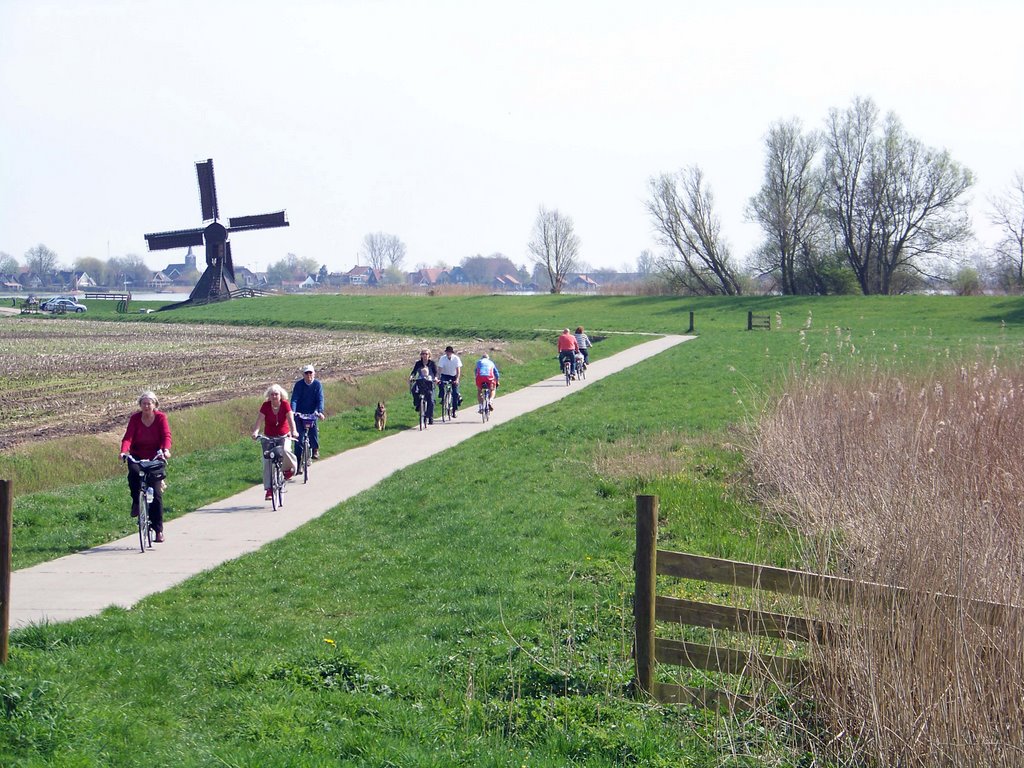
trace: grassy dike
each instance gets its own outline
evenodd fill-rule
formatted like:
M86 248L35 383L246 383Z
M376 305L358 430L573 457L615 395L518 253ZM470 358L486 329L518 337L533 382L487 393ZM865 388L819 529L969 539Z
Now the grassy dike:
M144 601L132 611L110 610L100 617L15 632L9 665L0 672L0 765L122 765L410 766L719 765L734 751L733 764L797 764L801 748L786 735L735 722L726 741L716 717L692 710L655 707L628 699L633 494L660 494L664 540L674 548L783 565L793 564L789 538L748 502L739 426L768 402L774 383L794 368L834 366L855 355L898 366L929 366L965 355L1020 354L1019 302L991 299L983 302L915 298L904 301L842 300L626 301L595 299L572 314L591 329L621 324L678 332L686 310L696 307L699 338L541 410L494 429L397 474L277 542ZM184 456L175 472L175 493L220 478L234 465L256 476L249 445L242 444L236 465L215 453ZM530 300L501 321L525 335L549 309ZM782 313L782 329L743 333L746 309ZM550 374L550 359L536 360L537 378ZM190 461L207 474L191 479L183 465ZM382 298L401 321L405 304ZM349 306L342 301L334 315L343 319Z

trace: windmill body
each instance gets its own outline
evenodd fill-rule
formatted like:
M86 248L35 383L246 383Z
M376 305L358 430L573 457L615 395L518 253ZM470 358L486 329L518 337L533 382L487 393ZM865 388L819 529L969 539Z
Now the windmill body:
M219 212L216 193L212 158L204 162L197 162L196 167L204 226L200 228L145 234L150 251L202 245L206 247L206 268L190 295L189 303L202 303L229 299L237 289L234 272L229 235L233 232L289 226L285 211L241 217L229 218L227 227L218 222Z

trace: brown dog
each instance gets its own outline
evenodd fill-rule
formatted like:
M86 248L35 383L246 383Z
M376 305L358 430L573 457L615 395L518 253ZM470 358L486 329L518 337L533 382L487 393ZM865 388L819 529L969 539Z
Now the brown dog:
M376 408L375 415L375 429L382 431L386 429L387 413L384 403L379 401Z

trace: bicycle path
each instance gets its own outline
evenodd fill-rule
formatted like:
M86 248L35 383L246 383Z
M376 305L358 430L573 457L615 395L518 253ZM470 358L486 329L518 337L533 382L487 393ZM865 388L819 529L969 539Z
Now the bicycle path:
M571 395L596 382L695 337L671 335L643 343L590 365L586 380L567 387L561 374L495 399L491 420L483 424L470 395L457 419L443 424L439 418L428 430L409 429L319 461L312 466L308 485L293 481L288 484L282 509L273 512L261 484L165 523L166 542L143 554L139 551L137 534L12 573L9 626L16 628L43 622L62 622L93 615L113 606L129 608L145 597L170 588L199 573L253 551L303 525L396 472L510 420ZM168 491L173 494L173 467Z

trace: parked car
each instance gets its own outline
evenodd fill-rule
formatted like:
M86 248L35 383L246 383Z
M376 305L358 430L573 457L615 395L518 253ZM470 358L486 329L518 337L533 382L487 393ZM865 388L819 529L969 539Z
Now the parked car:
M56 297L43 302L40 306L41 310L49 312L74 312L79 313L87 311L87 307L71 298L65 297Z

